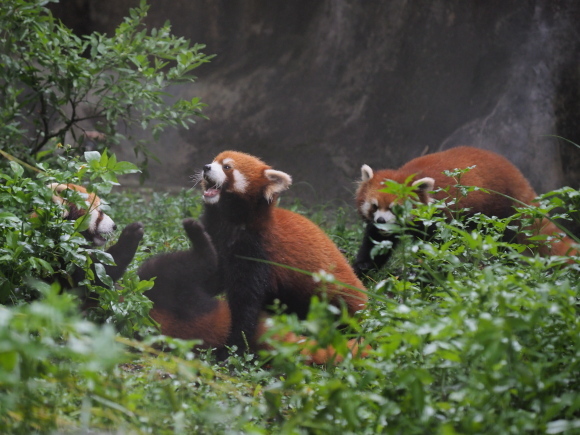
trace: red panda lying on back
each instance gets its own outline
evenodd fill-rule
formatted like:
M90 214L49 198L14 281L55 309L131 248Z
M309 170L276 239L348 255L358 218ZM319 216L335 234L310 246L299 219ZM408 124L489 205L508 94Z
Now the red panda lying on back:
M113 220L101 210L101 199L93 193L88 193L84 187L73 184L52 183L48 186L54 193L52 201L63 206L63 218L73 221L88 214L89 224L88 229L81 233L93 246L101 246L105 244L108 237L117 229ZM143 234L143 226L139 221L129 225L123 230L116 244L110 247L107 251L115 261L115 265L104 265L107 274L115 281L120 279L133 258ZM76 270L72 275L70 285L75 286L84 278L84 271ZM79 194L84 200L86 207L77 205L71 198L75 193ZM97 277L97 284L102 284Z
M291 178L288 174L273 169L258 158L240 152L224 151L203 168L203 181L205 210L201 220L216 248L218 259L217 289L226 293L231 312L232 329L226 344L237 346L239 352L245 351L247 342L252 347L258 325L261 311L277 299L292 312L304 317L308 311L311 297L321 292L321 286L308 275L262 261L274 262L314 273L322 270L332 274L339 281L359 289L365 289L339 250L320 228L303 216L275 206L278 195L290 186ZM367 298L365 293L348 288L328 284L325 289L330 302L336 305L344 304L351 315L365 306Z
M155 278L153 287L144 294L155 304L150 312L151 317L160 324L161 334L182 339L204 341L199 347L208 348L221 348L226 344L231 328L231 320L230 309L226 300L214 297L215 278L218 266L218 257L211 241L201 224L192 219L184 219L183 226L192 246L189 250L160 254L149 259L139 268L138 274L141 280ZM325 364L331 361L339 362L341 358L331 347L319 349L313 354L309 349L314 343L294 334L288 334L283 337L272 337L276 340L298 343L302 353L310 363ZM256 343L266 331L265 317L262 317L255 338ZM353 355L358 354L358 343L352 339L348 344ZM259 344L260 348L268 348L265 344Z
M150 280L155 277L154 286L144 294L154 303L150 316L159 323L162 334L176 338L192 340L203 340L204 347L221 347L226 342L230 329L230 315L227 303L214 297L214 282L217 269L217 255L209 237L198 222L192 219L184 219L183 226L192 247L186 251L179 251L161 254L151 257L140 266L138 273L140 280Z
M402 184L412 175L411 183L415 188L421 202L426 203L433 199L437 200L460 197L454 186L456 180L443 174L444 170L464 169L472 166L476 166L461 176L461 184L467 186L475 186L488 189L489 193L474 191L463 197L455 204L449 207L454 210L463 209L471 215L478 213L501 218L506 218L514 214L514 207L522 205L509 198L517 200L529 205L533 204L537 194L519 170L505 158L493 152L475 148L463 146L413 159L398 169L385 169L374 172L368 165L363 165L361 169L362 179L357 190L356 205L359 213L367 224L363 241L359 249L354 265L355 272L360 276L374 267L379 268L386 263L392 251L371 258L371 251L374 246L373 240L397 242L398 237L392 234L385 234L376 227L375 223L393 223L395 219L392 209L395 199L394 195L382 192L384 180L392 180ZM540 246L539 251L542 255L564 255L577 252L572 248L572 240L564 236L548 245ZM559 229L546 218L536 224L535 231L543 234L561 236ZM448 193L441 191L433 194L429 193L440 188L449 188ZM525 243L524 235L518 235L519 243Z

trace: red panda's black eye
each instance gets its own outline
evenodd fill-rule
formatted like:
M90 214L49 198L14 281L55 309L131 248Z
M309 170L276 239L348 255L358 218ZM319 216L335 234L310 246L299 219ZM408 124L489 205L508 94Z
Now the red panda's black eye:
M378 209L378 205L376 204L372 204L371 209L371 210L373 213L377 211Z
M232 169L231 168L231 166L227 164L225 164L224 166L223 164L223 169L226 170Z

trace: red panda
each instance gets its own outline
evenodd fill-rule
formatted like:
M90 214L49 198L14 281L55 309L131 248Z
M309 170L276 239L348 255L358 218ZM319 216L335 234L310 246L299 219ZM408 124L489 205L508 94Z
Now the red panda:
M139 267L138 275L141 280L149 280L155 277L154 286L144 294L154 303L150 316L159 323L162 334L177 338L193 340L198 339L204 342L204 347L220 347L224 345L230 332L230 312L226 302L215 298L215 275L217 271L217 255L211 240L200 224L192 219L185 219L182 224L191 244L191 250L161 254L150 258Z
M155 277L154 286L144 294L153 301L154 305L150 312L151 317L159 323L162 334L176 338L203 341L200 347L209 348L221 348L226 344L231 328L231 314L227 301L215 297L215 280L218 264L217 254L210 238L201 224L192 219L185 219L182 224L192 246L190 250L173 252L154 256L141 265L138 272L140 279L147 280ZM306 361L324 365L331 359L337 362L341 359L332 348L320 349L313 353L307 348L315 343L295 334L288 334L283 337L273 337L275 339L302 344L301 353L306 357ZM263 315L256 333L256 343L267 329ZM354 356L358 351L358 343L354 339L348 344ZM260 343L259 348L269 349L266 345Z
M236 345L239 353L246 349L246 343L253 347L261 311L278 299L291 312L303 318L308 311L311 297L325 288L329 301L337 306L344 303L349 313L354 313L365 306L367 298L363 285L336 246L320 228L303 216L275 206L278 196L290 186L292 181L290 175L272 168L258 158L241 152L226 151L219 154L211 163L204 166L202 174L203 199L205 204L202 222L215 245L218 256L218 290L225 292L230 307L232 326L227 345ZM330 284L322 287L310 276L288 268L270 264L276 263L313 273L324 271L333 275L339 281L346 284L351 288Z
M447 198L461 198L456 204L450 205L450 210L461 210L472 215L478 213L501 218L506 218L514 214L514 207L522 205L511 198L529 205L533 204L537 195L523 174L507 159L493 152L464 146L427 155L413 159L398 169L385 169L374 172L368 165L363 165L361 169L362 178L359 184L356 195L356 207L361 217L366 223L365 235L353 266L359 277L374 267L379 268L386 263L392 251L371 258L371 250L374 246L373 241L389 240L396 244L397 237L391 234L385 234L375 227L375 223L390 223L396 220L391 208L396 200L394 195L382 192L384 180L392 180L402 184L411 177L411 184L416 187L416 192L421 202L427 203L431 200L441 200ZM461 184L467 186L475 186L488 189L489 193L474 190L464 197L458 194L455 180L451 177L444 175L444 170L464 169L472 166L476 166L462 175ZM572 248L572 239L563 236L560 240L540 247L539 252L543 255L564 255L569 252L576 253ZM559 234L558 228L546 218L535 224L535 231L550 235ZM429 193L438 188L449 188L448 192ZM525 243L524 237L518 234L518 241Z
M55 203L64 205L63 217L69 220L75 220L88 214L89 224L88 228L83 234L87 240L96 246L101 246L106 243L106 239L112 232L116 230L116 226L112 219L101 210L101 199L93 193L88 193L84 187L73 184L52 183L47 186L55 193L52 198ZM66 199L67 191L76 191L85 201L86 207L79 207L72 202Z
M47 186L55 193L52 197L52 201L63 206L63 217L68 220L75 220L87 214L90 221L87 229L81 233L93 246L101 246L105 244L108 237L117 229L113 220L101 210L101 199L93 193L88 193L84 187L73 184L52 183ZM140 222L135 222L124 228L116 244L110 247L107 251L115 261L115 265L104 265L106 272L115 282L121 277L132 260L144 233L143 226ZM68 193L77 192L86 201L86 207L80 207L70 200ZM84 278L84 274L80 269L73 272L71 285L75 286ZM97 277L97 284L102 284Z

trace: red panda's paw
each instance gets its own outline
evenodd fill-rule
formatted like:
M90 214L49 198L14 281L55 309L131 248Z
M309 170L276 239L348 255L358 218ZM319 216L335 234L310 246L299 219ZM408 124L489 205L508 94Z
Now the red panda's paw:
M190 237L191 239L191 236L196 236L198 235L205 230L202 224L198 221L192 218L187 218L182 221L183 228Z
M188 237L192 243L195 248L202 251L215 256L215 249L208 234L205 231L203 224L196 220L191 218L183 219L182 225Z
M145 231L142 222L134 222L126 226L121 233L117 242L117 244L129 245L138 245L142 238Z
M373 264L370 262L361 261L363 262L355 262L352 266L353 269L357 277L361 278L365 276L369 271L373 269Z

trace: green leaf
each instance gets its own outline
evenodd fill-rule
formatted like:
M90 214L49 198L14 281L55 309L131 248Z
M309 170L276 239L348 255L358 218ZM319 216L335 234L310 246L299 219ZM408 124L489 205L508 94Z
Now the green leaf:
M84 155L85 161L91 164L92 163L99 163L101 159L101 153L97 151L88 151L84 153Z
M19 360L19 356L17 350L11 350L13 351L0 352L0 366L4 372L11 372L15 371L18 365Z
M106 270L104 265L100 263L95 263L94 266L97 277L103 282L106 286L111 287L113 286L113 281L111 277L107 275Z
M119 162L114 165L114 172L118 174L127 174L141 172L141 170L134 164L130 162L122 161Z
M75 224L75 230L80 233L81 232L85 231L89 228L90 222L90 215L86 214L76 219Z
M19 178L23 175L24 170L22 166L16 162L14 161L10 161L9 163L12 170L16 177Z

